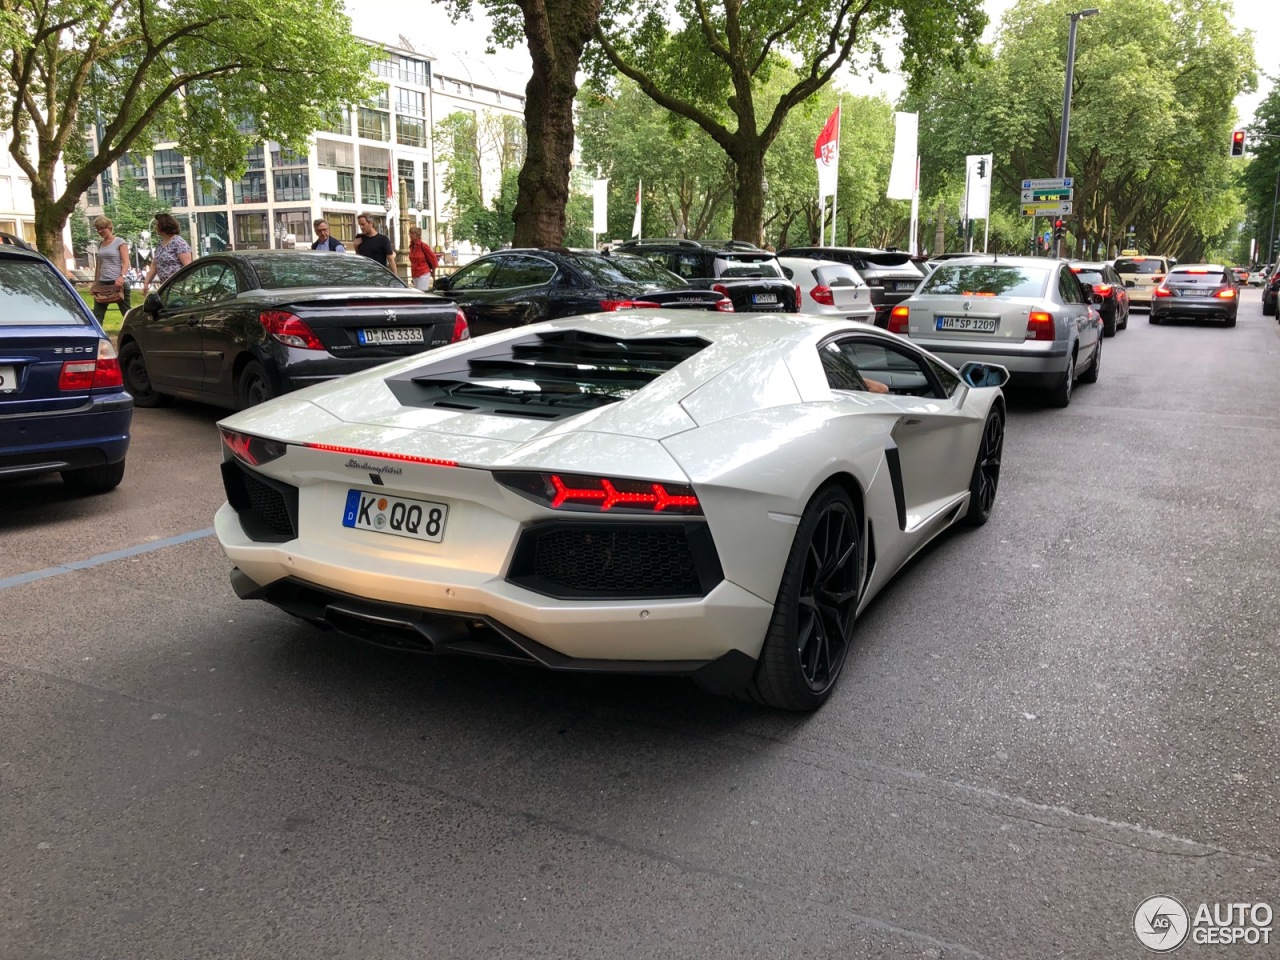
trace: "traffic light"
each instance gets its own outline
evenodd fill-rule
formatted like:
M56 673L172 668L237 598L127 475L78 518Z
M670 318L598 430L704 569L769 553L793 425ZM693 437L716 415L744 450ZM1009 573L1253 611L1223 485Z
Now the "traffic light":
M978 159L977 164L977 174L980 179L985 178L987 169L987 162L984 156Z
M1053 237L1055 241L1060 241L1063 239L1065 232L1065 222L1061 219L1055 219L1053 227Z
M1243 156L1246 140L1246 132L1242 129L1238 129L1233 132L1231 142L1230 155L1234 157Z

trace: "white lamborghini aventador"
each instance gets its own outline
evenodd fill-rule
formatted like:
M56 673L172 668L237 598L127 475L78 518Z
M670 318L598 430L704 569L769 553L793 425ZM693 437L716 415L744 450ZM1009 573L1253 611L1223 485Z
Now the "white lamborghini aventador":
M216 513L216 534L235 567L231 580L240 597L267 601L290 613L378 645L428 652L470 654L564 670L688 674L706 688L794 710L814 710L830 694L846 659L858 613L920 547L956 523L983 524L994 506L1004 429L1003 367L971 363L958 372L909 342L872 326L796 316L729 316L641 311L576 317L515 329L436 350L264 403L221 421L227 503Z

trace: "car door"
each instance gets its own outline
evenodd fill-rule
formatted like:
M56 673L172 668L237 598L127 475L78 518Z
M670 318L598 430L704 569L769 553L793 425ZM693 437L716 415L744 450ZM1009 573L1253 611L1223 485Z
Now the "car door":
M1078 345L1076 357L1076 370L1085 369L1091 362L1102 336L1102 328L1100 317L1096 320L1090 316L1089 303L1079 281L1073 272L1064 265L1059 270L1057 294L1061 309L1070 329L1074 330Z
M483 324L477 332L481 334L527 324L549 318L549 291L558 273L556 265L543 258L526 254L506 254L499 257L490 285Z
M202 391L205 378L201 318L206 306L201 294L212 277L221 273L223 266L217 261L195 263L168 282L159 294L160 307L136 331L139 345L146 363L148 377L159 392L172 392L190 395Z
M972 418L962 416L958 401L964 393L959 378L943 367L932 365L921 352L875 335L850 335L838 340L840 350L868 385L880 384L888 391L883 395L900 414L890 434L896 445L906 509L906 530L914 529L968 489L972 468Z
M463 267L448 278L447 286L437 288L437 291L455 302L467 318L472 337L497 329L489 322L488 313L491 296L490 283L499 261L498 255L481 258Z
M222 262L202 274L200 288L196 294L204 304L199 316L202 352L204 359L201 390L222 401L235 396L236 387L234 371L236 357L249 345L248 321L252 318L256 329L259 309L251 304L238 302L237 297L244 285L231 262Z

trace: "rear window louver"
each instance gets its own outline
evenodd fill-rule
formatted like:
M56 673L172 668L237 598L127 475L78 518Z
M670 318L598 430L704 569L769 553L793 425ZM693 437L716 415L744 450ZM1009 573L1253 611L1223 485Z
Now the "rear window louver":
M560 419L623 400L708 346L708 342L698 337L662 337L626 339L579 331L543 333L502 345L501 352L474 354L460 366L458 359L431 362L385 381L402 405L546 420Z

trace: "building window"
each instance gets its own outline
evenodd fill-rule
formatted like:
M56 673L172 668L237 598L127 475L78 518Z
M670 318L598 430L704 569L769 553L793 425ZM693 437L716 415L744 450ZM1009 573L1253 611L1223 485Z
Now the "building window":
M237 213L234 218L235 230L235 249L264 249L270 247L270 240L268 218L266 212L255 212L253 213Z
M277 145L272 151L273 184L275 201L282 202L310 201L311 196L310 183L306 156L298 154L291 150Z
M350 113L348 109L343 108L321 120L319 130L323 132L327 132L345 136L349 136L353 133Z
M185 176L185 164L183 155L178 151L170 149L155 150L153 158L156 177L173 176ZM145 178L145 164L143 169Z
M397 87L395 91L396 95L396 114L426 118L425 93Z
M221 178L216 178L198 161L194 164L193 178L196 206L226 206L226 192L225 181Z
M274 234L276 247L283 249L299 248L304 249L310 246L313 230L310 209L294 209L296 210L277 211L274 216Z
M349 212L327 211L322 211L322 216L328 223L330 227L330 234L349 248L356 232L355 218L356 214Z
M90 206L98 206L101 201L98 179L96 177L90 184L86 193L87 204Z
M156 195L158 199L174 207L188 206L185 178L172 177L164 178L157 177L156 182Z
M422 147L427 146L426 135L426 126L424 121L416 118L401 116L397 116L397 142L402 145Z
M391 68L391 72L387 75L400 80L423 86L430 86L430 73L428 63L424 60L392 54L389 59Z
M145 155L130 153L122 157L117 163L118 178L120 182L132 181L143 189L147 189L148 178Z
M267 202L267 191L266 176L264 172L249 172L233 185L233 202L237 204Z
M391 159L389 151L366 148L361 150L360 183L360 197L362 204L382 207L388 195L388 182L391 176Z
M357 133L360 138L384 142L390 141L390 118L388 113L364 107L359 107L358 114Z
M352 144L317 138L316 143L316 159L318 170L315 188L321 200L351 203L355 203L355 183L354 148ZM337 175L327 173L333 170Z
M226 250L230 247L230 237L227 213L223 212L197 213L197 246L202 254L217 253Z

